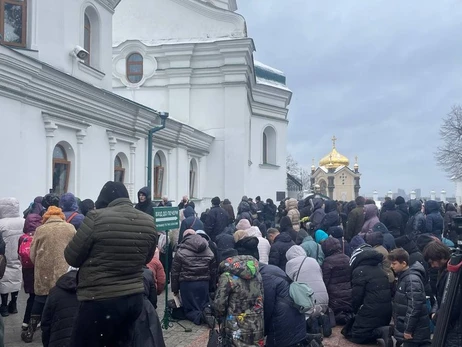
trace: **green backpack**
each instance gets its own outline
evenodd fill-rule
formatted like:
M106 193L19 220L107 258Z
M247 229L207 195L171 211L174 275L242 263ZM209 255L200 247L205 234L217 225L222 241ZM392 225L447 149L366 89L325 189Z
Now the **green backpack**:
M298 277L303 264L307 257L305 257L300 266L295 280L291 282L290 286L289 291L290 296L293 301L293 306L298 309L299 313L305 313L312 309L315 305L314 291L312 289L308 284L304 283L298 282Z

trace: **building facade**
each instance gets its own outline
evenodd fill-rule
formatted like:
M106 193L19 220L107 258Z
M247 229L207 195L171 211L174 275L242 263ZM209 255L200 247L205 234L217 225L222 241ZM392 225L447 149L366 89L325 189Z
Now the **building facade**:
M350 164L348 158L339 153L336 149L336 140L335 135L332 140L333 144L332 150L325 157L321 159L317 168L314 166L314 159L311 169L311 177L312 191L316 192L329 197L331 199L343 201L349 201L354 200L359 195L360 185L360 179L361 175L359 171L359 166L356 160L352 170L349 166Z
M0 171L3 196L16 196L24 209L34 197L52 190L59 194L69 191L81 198L96 198L103 184L109 180L118 180L126 185L135 202L137 189L147 184L147 132L161 122L157 110L170 113L166 128L154 135L153 154L153 195L159 200L164 194L177 201L185 194L195 198L199 209L208 206L213 196L228 197L236 202L243 194L275 197L276 190L285 190L285 150L288 106L291 96L282 73L253 61L254 43L246 34L244 18L235 13L237 2L230 0L158 0L149 2L125 0L68 0L57 2L49 0L0 1L0 147L0 159L8 169ZM134 16L135 9L140 14L151 13L150 21ZM124 29L120 22L127 21Z

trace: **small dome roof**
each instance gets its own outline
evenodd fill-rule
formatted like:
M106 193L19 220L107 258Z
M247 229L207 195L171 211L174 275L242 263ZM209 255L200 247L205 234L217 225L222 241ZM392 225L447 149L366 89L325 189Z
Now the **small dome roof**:
M339 153L336 149L336 142L337 138L334 136L332 139L333 143L333 147L331 152L321 159L318 166L322 166L332 168L337 168L341 166L349 166L349 162L348 158Z

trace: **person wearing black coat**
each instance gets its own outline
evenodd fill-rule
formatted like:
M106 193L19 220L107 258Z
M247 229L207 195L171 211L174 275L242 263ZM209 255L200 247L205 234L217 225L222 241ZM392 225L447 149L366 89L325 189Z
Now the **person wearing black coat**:
M222 208L227 211L229 219L229 224L231 224L235 222L235 214L234 209L229 199L224 199L221 205Z
M274 227L275 225L275 220L277 212L277 207L274 203L272 199L268 198L265 205L264 206L263 211L264 221L265 223L267 228Z
M60 277L56 282L56 286L51 289L44 308L41 319L42 341L44 347L61 347L70 346L70 341L75 318L77 316L78 310L80 304L77 298L76 289L77 291L77 270L72 270Z
M347 320L351 318L353 312L352 307L351 270L349 263L350 258L342 252L342 248L338 239L330 237L321 244L325 257L322 267L323 279L327 289L329 297L329 307L334 313L337 324L342 325L346 324Z
M331 234L329 230L330 228L338 226L342 223L341 222L340 216L337 209L337 202L333 200L327 200L326 202L325 200L325 205L324 209L325 215L318 228L324 231L330 235Z
M312 213L310 217L311 226L316 230L318 230L323 220L325 215L324 206L324 200L320 198L314 198L312 201Z
M402 219L402 215L396 210L395 203L392 199L384 202L381 212L380 216L380 220L387 228L390 232L395 238L401 236L402 232L403 223ZM404 229L403 232L404 234Z
M236 224L242 219L247 219L251 225L253 221L250 204L246 201L242 200L238 206L238 213L235 220L235 224Z
M444 235L449 239L455 244L457 244L458 235L457 234L454 230L451 230L451 226L453 223L454 217L458 214L454 205L450 203L447 203L445 209L446 209L444 217Z
M429 200L425 202L426 226L426 232L432 234L436 236L441 240L444 227L444 222L443 218L440 213L438 202L433 200Z
M404 234L409 217L409 212L408 205L405 200L402 196L398 196L395 201L396 209L400 214L402 217L401 234Z
M179 232L178 241L178 245L183 239L184 230L191 229L195 231L201 230L204 230L204 225L201 220L197 217L194 210L191 206L187 206L184 210L183 214L185 218L181 223Z
M311 209L312 209L311 202L309 198L306 198L304 201L304 207L301 207L303 208L299 210L300 214L300 219L302 219L305 217L310 217L312 212Z
M422 211L422 201L414 199L408 201L409 211L409 218L405 230L405 234L413 234L415 238L420 234L426 233L426 220L425 216Z
M228 225L229 220L229 216L227 212L220 206L220 198L215 196L212 200L212 207L206 217L206 220L204 224L204 230L209 236L211 240L215 242L217 235L223 232Z
M430 347L430 325L429 314L426 302L426 298L423 281L425 277L425 270L421 264L417 262L409 267L409 255L404 249L395 249L389 254L388 258L391 262L393 270L398 274L398 280L397 287L393 301L393 315L395 326L394 335L397 341L404 343L404 347L411 346L415 346Z
M383 235L383 245L387 250L388 252L395 248L396 248L395 241L395 239L387 228L382 222L375 224L372 229L373 232L381 232Z
M248 255L252 256L259 261L259 254L258 247L259 239L256 237L252 237L248 236L246 231L241 230L234 233L234 239L235 243L234 247L237 251L239 255Z
M295 243L291 237L288 232L283 232L279 233L276 229L270 229L268 232L268 238L272 244L270 249L269 260L269 264L277 266L285 271L286 266L287 262L286 253Z
M280 221L280 232L283 233L288 233L294 242L296 241L298 233L293 228L292 223L289 217L288 216L284 216Z
M289 284L287 276L284 271L276 266L259 263L259 271L262 277L264 292L264 323L266 339L266 347L285 347L294 346L304 341L306 336L305 315L291 305L292 300L289 294Z
M233 235L225 233L224 233L217 236L217 243L216 241L217 249L217 265L219 266L220 263L228 257L227 252L230 249L234 249L235 242L234 239Z
M150 191L148 187L142 187L138 192L138 202L135 206L136 209L146 213L153 217L154 209L155 206L151 199L151 195Z
M354 251L351 258L350 263L352 270L352 307L355 314L354 320L350 329L342 330L347 339L355 343L362 344L373 343L380 338L383 346L389 346L391 331L389 324L391 320L392 312L391 291L387 275L383 270L381 266L384 256L367 245L363 245Z

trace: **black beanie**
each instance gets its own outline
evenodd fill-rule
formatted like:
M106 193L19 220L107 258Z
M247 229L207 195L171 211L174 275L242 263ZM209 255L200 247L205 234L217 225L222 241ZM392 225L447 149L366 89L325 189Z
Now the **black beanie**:
M103 187L95 204L96 209L106 208L110 203L116 199L121 198L129 198L128 192L124 184L119 182L108 181Z
M405 199L401 196L398 196L395 201L396 206L397 205L400 205L405 203Z
M216 206L220 205L221 201L219 197L214 197L211 201L212 205Z

